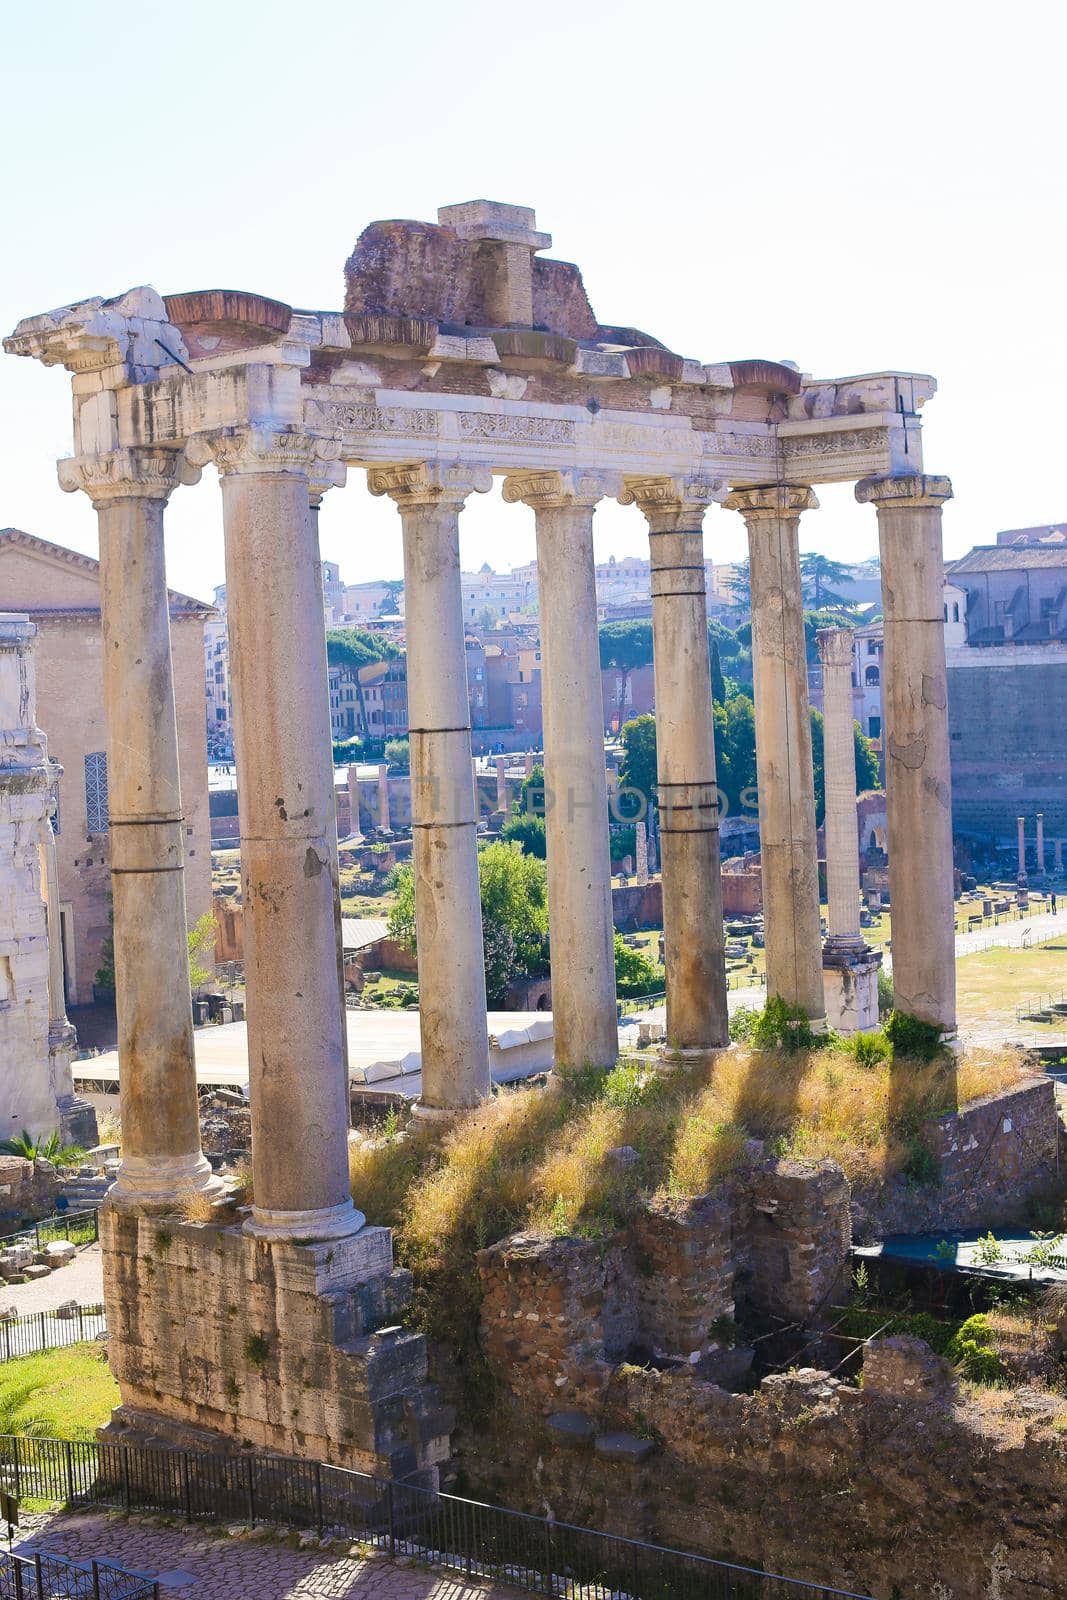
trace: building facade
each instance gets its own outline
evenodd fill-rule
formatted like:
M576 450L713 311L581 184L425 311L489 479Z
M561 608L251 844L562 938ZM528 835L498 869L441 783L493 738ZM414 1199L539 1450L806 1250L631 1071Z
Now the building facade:
M107 759L104 709L99 564L94 559L13 528L0 531L0 609L26 612L39 629L36 651L38 721L47 734L50 755L64 768L57 792L56 847L66 995L69 1005L91 1003L97 974L108 970L106 949L112 932ZM216 615L210 605L170 592L170 618L182 783L187 911L190 926L211 907L210 834L204 720L204 631Z

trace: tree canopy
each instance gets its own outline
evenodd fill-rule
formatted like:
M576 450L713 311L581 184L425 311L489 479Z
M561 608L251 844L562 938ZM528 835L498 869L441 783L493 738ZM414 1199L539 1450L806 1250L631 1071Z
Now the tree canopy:
M833 560L818 552L805 552L800 557L800 569L804 596L811 601L815 611L827 605L850 606L833 587L851 581L851 570L848 565Z
M355 672L365 666L382 661L395 659L402 653L396 645L381 635L359 627L327 628L326 635L328 664L335 666L346 666Z
M649 805L653 802L657 777L656 750L656 720L652 714L644 714L624 724L619 735L623 746L623 755L620 767L620 778L624 787L638 791ZM619 805L620 814L627 816L636 814L633 807L626 806L624 796Z
M613 668L627 674L639 667L650 665L653 659L652 623L649 619L636 619L603 623L599 629L599 645L601 670L608 670Z
M524 852L517 843L499 841L486 845L479 851L478 864L488 1003L498 1007L504 1000L508 984L517 976L542 976L548 972L547 876L544 862ZM411 863L402 863L393 872L395 899L388 921L390 935L415 954L417 948L414 873Z

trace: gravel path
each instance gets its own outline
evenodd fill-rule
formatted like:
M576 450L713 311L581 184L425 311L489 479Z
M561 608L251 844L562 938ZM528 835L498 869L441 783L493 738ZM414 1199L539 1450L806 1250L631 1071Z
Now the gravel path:
M19 1315L51 1310L73 1299L83 1305L101 1303L103 1295L101 1254L99 1243L80 1247L77 1256L69 1264L54 1271L46 1278L23 1284L0 1284L0 1304L14 1305Z
M330 1553L319 1549L295 1550L267 1540L231 1539L214 1530L199 1528L187 1530L93 1513L27 1518L16 1550L28 1552L35 1548L79 1561L110 1560L130 1570L159 1578L162 1597L185 1597L189 1600L521 1600L517 1590L468 1582L459 1577L394 1562L378 1554L366 1556L342 1546Z

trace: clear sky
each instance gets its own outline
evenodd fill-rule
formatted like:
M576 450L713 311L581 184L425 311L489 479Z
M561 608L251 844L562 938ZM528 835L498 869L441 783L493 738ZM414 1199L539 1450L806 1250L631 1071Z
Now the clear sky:
M437 205L482 197L534 206L556 256L578 262L599 319L642 327L682 354L707 361L753 356L792 360L818 377L892 368L934 373L941 389L925 410L925 464L952 477L957 497L945 512L946 550L956 555L1002 528L1067 519L1063 440L1065 233L1063 78L1067 25L1057 3L944 0L640 0L450 0L303 0L61 0L32 5L6 0L0 114L4 169L0 324L80 298L149 282L165 293L208 287L247 288L305 307L340 308L345 258L368 221L395 216L435 221ZM53 461L71 448L68 375L7 356L0 358L0 521L96 553L95 517L85 497L59 492ZM357 472L322 510L322 547L349 581L401 573L399 518L391 504L371 500ZM219 495L212 471L197 488L178 491L168 511L168 574L174 587L204 596L223 578ZM464 566L518 564L532 555L532 515L495 493L469 503L462 531ZM835 487L802 522L802 544L846 560L875 552L875 514ZM598 513L598 555L638 553L645 540L640 513L610 505ZM705 522L709 554L724 561L743 553L740 517L713 508Z

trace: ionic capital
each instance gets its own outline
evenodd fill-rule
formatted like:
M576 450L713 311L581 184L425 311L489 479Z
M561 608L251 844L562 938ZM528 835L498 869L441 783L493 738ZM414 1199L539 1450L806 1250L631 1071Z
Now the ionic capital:
M845 667L851 671L853 655L853 631L846 628L829 628L817 631L816 638L820 660L823 666L828 668Z
M337 460L318 460L310 467L308 484L310 505L317 510L326 494L331 488L344 488L347 476L347 468L344 462Z
M954 494L949 477L921 474L879 475L862 479L855 485L855 497L860 504L872 503L877 507L900 507L904 509L937 509Z
M62 459L56 464L59 486L66 492L84 491L96 507L115 500L133 498L165 501L178 484L194 484L199 480L200 471L181 450L165 450L154 447L126 447L103 453Z
M818 508L819 501L810 487L784 484L740 489L732 491L723 502L725 509L739 511L748 523L787 517L797 517L804 511Z
M274 473L304 475L315 480L328 479L327 487L336 481L331 472L323 473L322 468L339 462L341 447L339 435L311 433L303 429L254 423L195 435L187 442L186 453L191 461L199 467L213 462L221 476Z
M503 497L508 504L522 502L535 509L556 509L572 507L592 508L603 498L619 498L622 488L621 480L617 474L573 471L547 471L532 469L509 474L504 480Z
M376 496L390 496L400 509L445 506L460 507L472 492L485 493L491 488L492 474L488 466L420 462L371 468L367 480L370 493Z
M700 531L704 512L709 504L722 500L727 492L725 482L722 478L693 480L680 477L657 477L628 478L618 498L621 505L637 505L648 521L651 532Z

